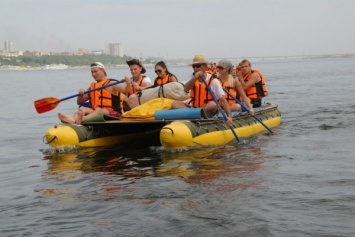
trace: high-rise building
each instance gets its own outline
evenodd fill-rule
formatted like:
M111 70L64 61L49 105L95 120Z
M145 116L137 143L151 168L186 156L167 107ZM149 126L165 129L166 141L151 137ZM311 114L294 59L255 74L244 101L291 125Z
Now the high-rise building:
M113 55L123 57L124 53L123 55L123 49L122 44L118 43L111 43L106 46L106 53L110 55Z
M4 51L7 52L13 52L13 42L8 40L6 40L4 44Z

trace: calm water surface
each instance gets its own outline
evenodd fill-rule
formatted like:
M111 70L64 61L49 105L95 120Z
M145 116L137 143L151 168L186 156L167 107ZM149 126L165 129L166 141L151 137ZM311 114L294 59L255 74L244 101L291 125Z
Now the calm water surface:
M35 112L33 101L48 96L63 98L77 93L78 88L86 88L92 80L89 70L37 71L0 71L2 85L0 119L1 123L0 178L0 236L355 236L355 169L354 116L355 104L353 100L355 65L355 59L333 59L256 63L252 65L265 73L270 94L265 101L278 104L283 116L282 125L275 129L277 135L260 134L238 144L230 144L226 146L191 150L175 153L166 151L160 147L141 147L137 144L101 149L82 149L52 154L42 140L47 129L58 123L57 112L73 113L76 109L75 99L64 101L54 110L40 115ZM187 67L170 67L171 71L183 81L192 71ZM126 69L107 69L110 77L120 79L130 72ZM153 68L148 68L148 76L154 79Z

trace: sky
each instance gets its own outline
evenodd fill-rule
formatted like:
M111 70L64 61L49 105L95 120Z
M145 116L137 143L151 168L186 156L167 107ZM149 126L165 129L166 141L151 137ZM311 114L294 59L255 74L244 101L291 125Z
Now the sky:
M162 57L167 59L184 58L191 58L196 54L204 54L208 58L264 57L279 56L341 54L355 53L355 0L167 0L1 0L0 27L0 50L4 48L5 39L12 41L14 51L27 51L75 52L80 48L91 50L104 50L108 43L121 43L125 54L132 57Z

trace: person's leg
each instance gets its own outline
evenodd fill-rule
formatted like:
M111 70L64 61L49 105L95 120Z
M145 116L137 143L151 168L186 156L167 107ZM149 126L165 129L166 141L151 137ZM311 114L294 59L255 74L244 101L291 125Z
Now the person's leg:
M130 95L127 101L128 103L130 108L132 109L138 106L139 106L139 102L138 97L136 94L131 94L133 95Z
M75 122L75 123L79 124L82 122L79 122L76 120L81 119L81 121L83 116L94 112L95 111L91 108L85 107L80 107L78 111L75 114L74 112L73 118Z
M125 95L123 95L123 110L124 112L127 111L131 110L132 108L131 109L128 99L129 98Z
M230 106L231 109L231 113L233 111L241 111L241 105L238 103L236 103Z
M109 115L109 114L108 110L101 108L97 108L91 113L86 115L82 114L79 114L77 119L76 122L78 124L79 124L84 121L86 120L94 117L101 114Z
M68 115L62 113L58 113L58 117L62 123L73 124L75 123L75 119L72 117Z
M189 107L182 101L178 101L177 100L173 101L173 102L171 106L172 109L176 109L187 108Z
M207 104L202 108L209 111L210 111L214 114L216 114L218 110L217 104L213 101L208 101Z

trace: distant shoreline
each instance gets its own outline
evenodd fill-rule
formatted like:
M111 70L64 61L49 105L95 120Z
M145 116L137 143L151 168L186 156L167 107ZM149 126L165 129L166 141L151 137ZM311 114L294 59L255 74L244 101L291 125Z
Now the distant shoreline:
M249 59L253 64L273 63L294 62L303 62L313 60L311 61L318 60L332 60L347 59L351 59L355 58L355 54L351 54L347 55L335 55L301 56L286 56L264 57L252 57L230 58L223 58L228 59L232 61L232 63L236 65L240 61L245 58ZM46 65L35 67L26 66L2 65L0 67L0 71L28 71L32 70L43 71L66 70L79 69L88 69L90 66L72 66L61 64L63 67L62 68L58 67L56 69L56 64L49 67L52 65ZM125 68L128 66L125 64L119 64L115 65L105 65L106 68ZM168 65L170 66L188 66L188 62L184 63L174 63ZM144 64L145 67L154 67L155 64L150 63L148 64ZM215 62L221 59L216 59L210 60Z

